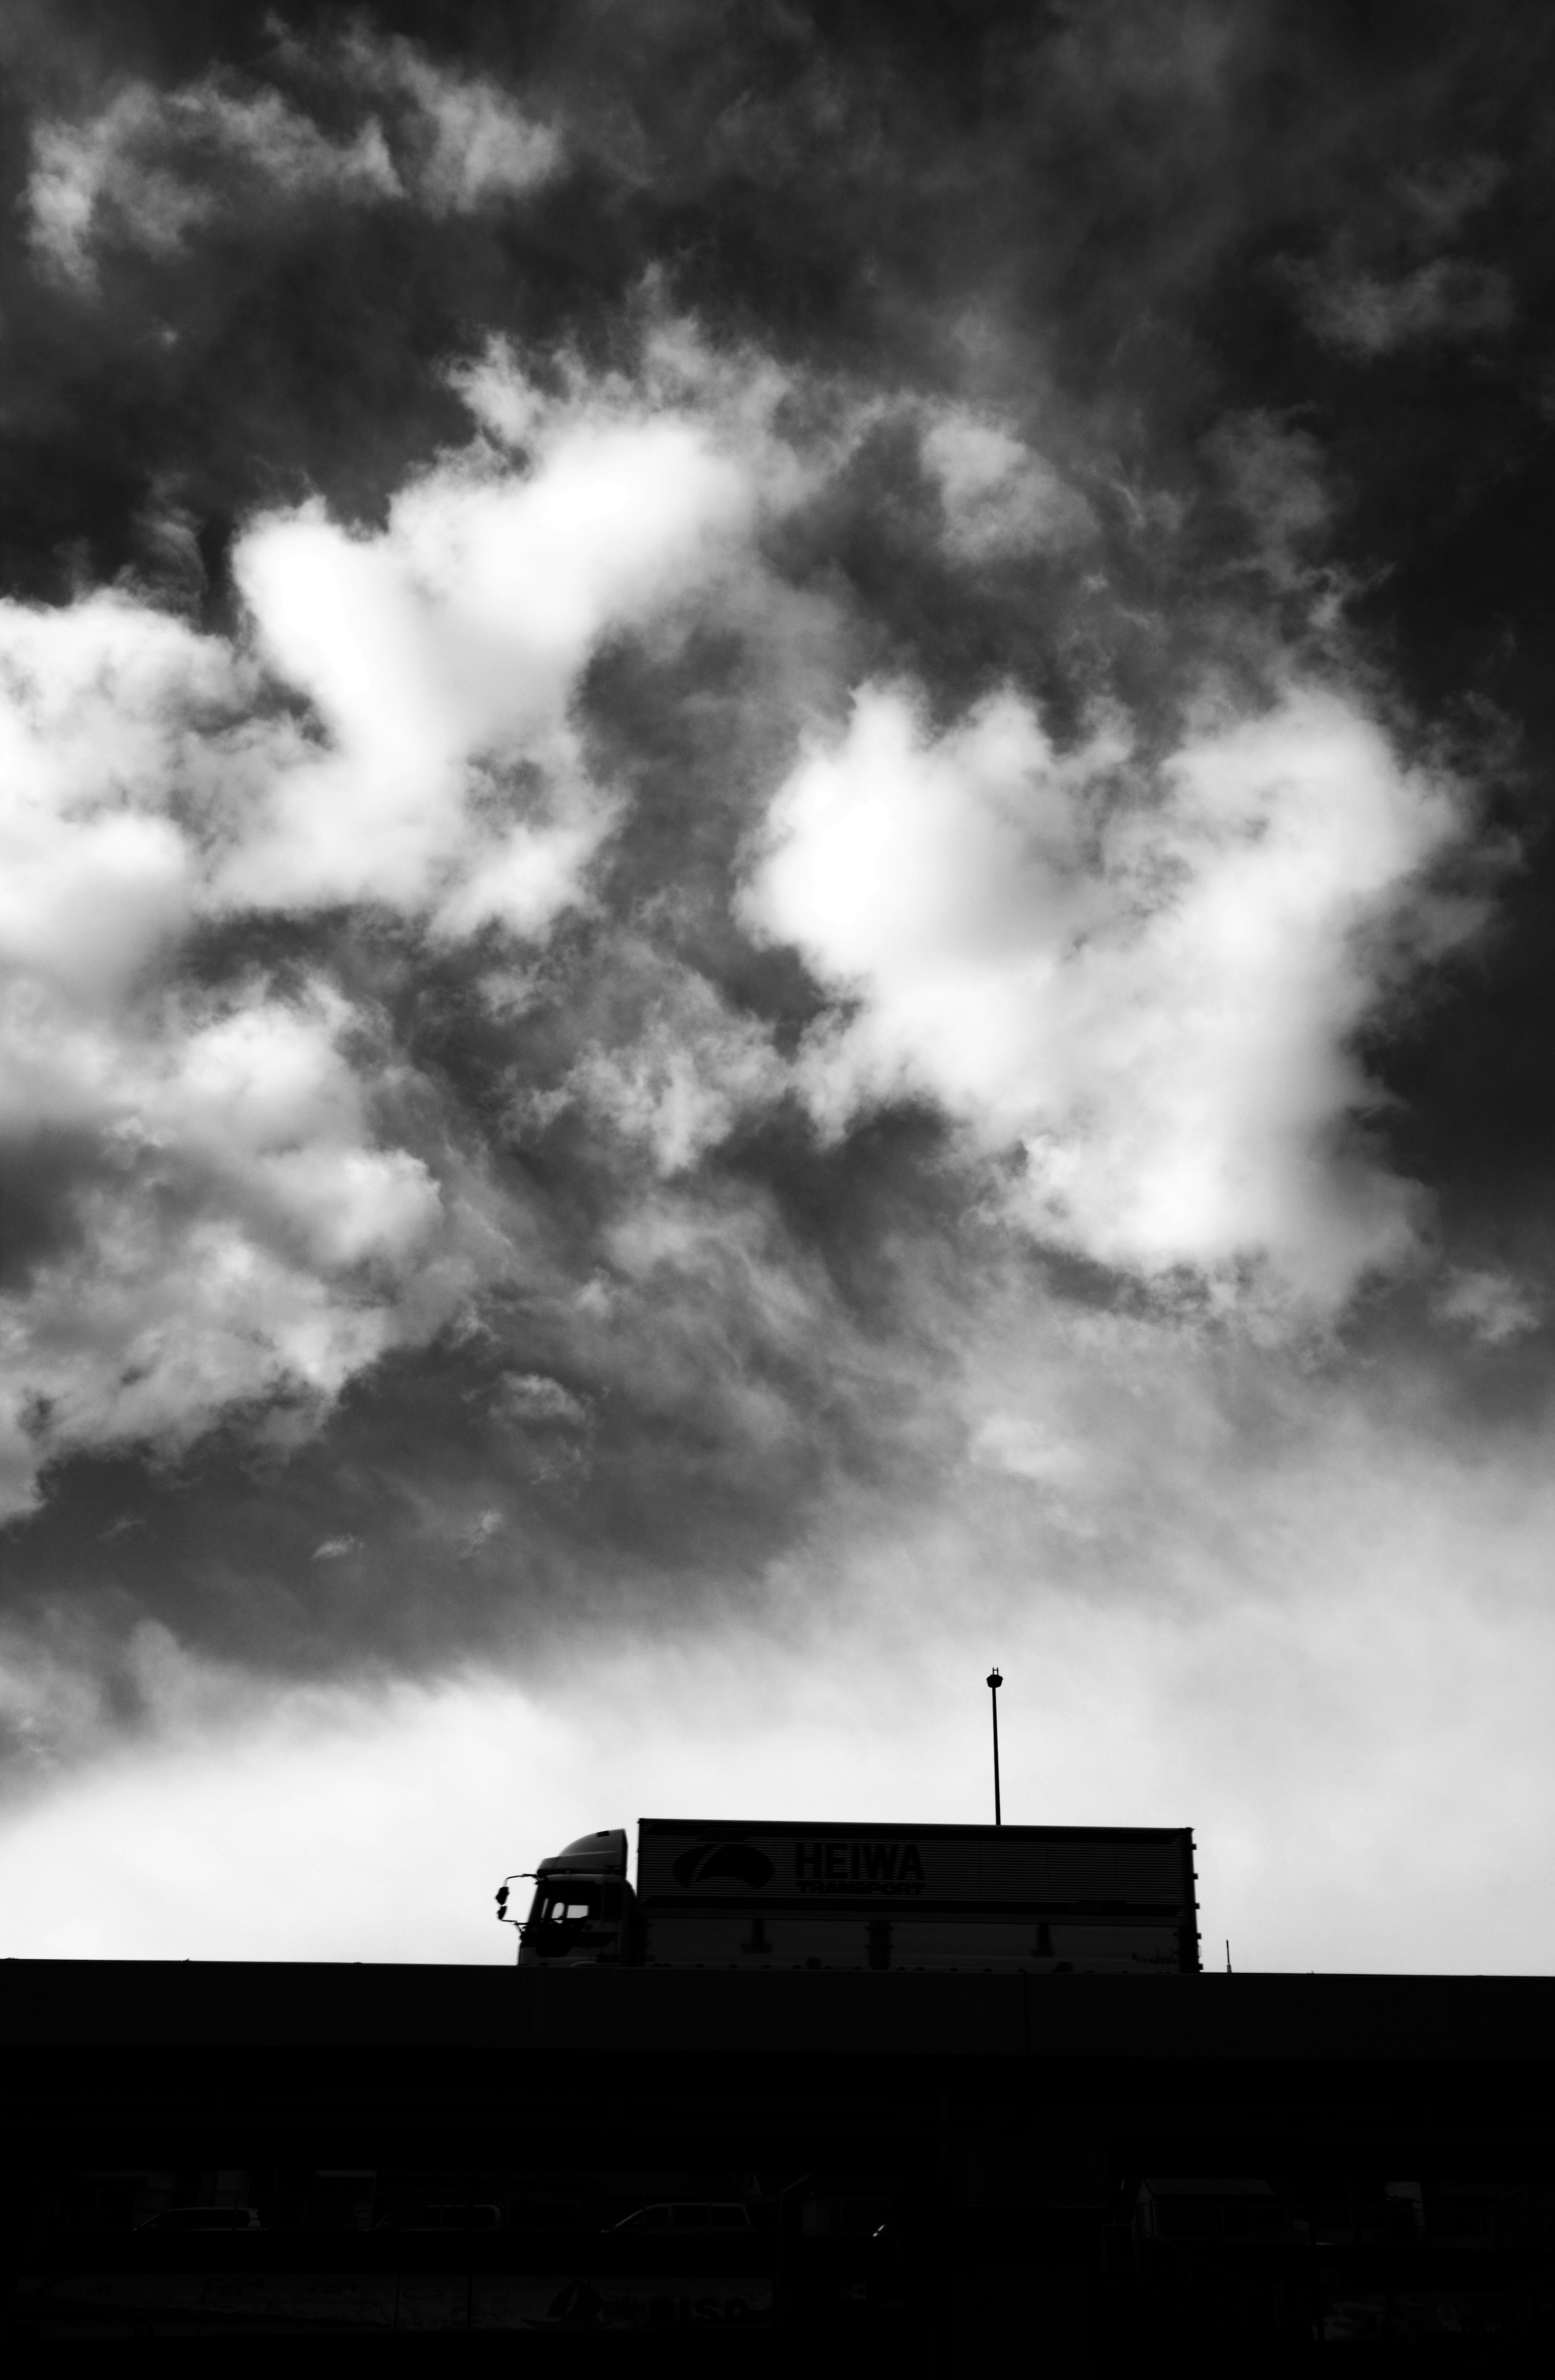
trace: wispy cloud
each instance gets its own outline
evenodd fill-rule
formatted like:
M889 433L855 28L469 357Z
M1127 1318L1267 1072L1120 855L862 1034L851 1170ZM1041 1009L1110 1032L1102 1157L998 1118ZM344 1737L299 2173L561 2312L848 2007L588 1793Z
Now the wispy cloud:
M93 113L37 124L26 200L35 251L53 270L85 289L94 287L105 254L138 250L166 257L186 248L191 237L256 209L263 212L305 205L410 203L437 214L462 213L529 191L557 170L562 148L554 129L533 120L492 82L437 64L405 38L380 39L360 23L340 46L314 50L285 41L275 57L302 92L213 73L165 91L140 79L127 83ZM318 119L307 103L322 86L324 118L338 117L342 96L361 118L349 131Z
M1452 259L1438 259L1393 280L1362 273L1311 271L1302 281L1304 312L1318 336L1361 358L1379 357L1409 345L1468 340L1504 334L1513 322L1514 300L1504 273L1495 268Z

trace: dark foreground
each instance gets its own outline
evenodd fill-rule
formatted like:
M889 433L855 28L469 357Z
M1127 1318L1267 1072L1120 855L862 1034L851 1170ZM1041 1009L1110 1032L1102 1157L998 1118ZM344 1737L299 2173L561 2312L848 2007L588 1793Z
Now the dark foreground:
M221 2367L273 2340L264 2363L501 2362L516 2370L787 2371L841 2350L853 2367L961 2373L1385 2366L1469 2371L1537 2369L1555 2344L1555 1981L1209 1974L1163 1980L5 1961L0 1967L0 2046L6 2073L8 2325L53 2361L118 2359L128 2338L152 2340L160 2368ZM135 2228L167 2207L253 2207L261 2228L229 2233ZM660 2204L678 2213L627 2230L606 2228Z

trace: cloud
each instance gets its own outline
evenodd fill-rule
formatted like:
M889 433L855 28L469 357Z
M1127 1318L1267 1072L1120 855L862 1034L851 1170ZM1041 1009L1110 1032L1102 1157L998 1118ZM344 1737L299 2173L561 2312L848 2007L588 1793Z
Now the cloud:
M1452 1269L1447 1273L1438 1290L1434 1309L1446 1321L1457 1324L1491 1347L1503 1344L1537 1327L1541 1318L1540 1307L1526 1286L1500 1269Z
M1447 238L1459 230L1468 216L1483 209L1507 179L1507 166L1502 160L1481 152L1431 162L1403 173L1396 187L1404 207L1415 214L1427 238Z
M1051 1486L979 1466L953 1500L862 1500L774 1568L763 1606L713 1629L587 1628L514 1678L466 1661L438 1682L297 1683L259 1695L242 1670L182 1653L167 1632L143 1626L132 1654L150 1737L127 1745L67 1666L9 1681L8 1717L91 1751L10 1811L0 1833L0 1873L17 1956L512 1960L512 1942L491 1921L492 1886L587 1828L689 1810L794 1815L794 1779L808 1779L808 1807L917 1824L987 1821L987 1664L998 1653L1005 1817L1044 1824L1193 1824L1207 1942L1230 1935L1239 1969L1543 1972L1555 1947L1549 1904L1523 1890L1552 1820L1544 1709L1552 1638L1546 1582L1551 1489L1537 1444L1464 1443L1461 1427L1338 1379L1279 1366L1290 1428L1277 1439L1233 1426L1270 1384L1242 1364L1205 1400L1216 1356L1156 1330L1146 1359L1134 1329L1091 1357L1124 1423L1091 1491L1101 1528L1080 1545L1051 1531ZM1078 1377L1027 1308L1007 1332L1018 1368L999 1384L1015 1403ZM1443 1889L1465 1919L1443 1936Z
M962 406L939 409L922 430L921 447L924 466L938 488L943 508L945 541L957 559L971 565L1074 541L1095 530L1089 508L1051 466L1006 428Z
M316 501L252 520L234 553L247 619L237 641L201 635L128 592L92 594L56 611L0 607L4 998L0 1120L11 1148L55 1171L33 1204L56 1220L11 1303L10 1496L26 1505L39 1462L73 1447L144 1439L183 1443L235 1402L298 1395L318 1404L390 1348L443 1328L480 1274L506 1262L501 1228L477 1257L461 1165L427 1121L439 1100L396 1057L383 1014L306 962L280 982L239 955L246 922L344 907L400 917L436 950L497 932L533 947L589 896L588 873L621 808L591 777L576 707L582 677L604 646L627 636L671 652L702 609L756 566L750 540L783 474L745 376L701 370L694 341L655 350L646 383L580 373L548 397L494 349L468 382L487 418L522 424L521 452L480 435L403 488L378 531L349 529ZM760 1075L760 1048L707 996L706 1057L580 1054L573 1081L674 1164L687 1161ZM235 956L199 983L183 973L197 938L213 961L230 936Z
M584 1020L580 1050L561 1084L520 1100L527 1112L554 1117L575 1107L647 1154L656 1173L665 1180L688 1172L730 1135L744 1118L769 1107L787 1092L789 1075L765 1020L739 1013L706 977L634 937L622 935L613 952L612 995L603 1016Z
M315 751L298 747L222 870L226 899L293 907L366 899L430 914L438 932L466 937L492 920L534 935L579 895L583 873L611 820L612 804L591 784L571 712L582 674L605 640L631 632L671 634L686 602L735 568L763 500L758 463L689 391L679 404L608 382L547 400L499 354L468 384L488 416L521 421L526 452L512 456L483 442L445 458L395 497L383 532L365 536L332 520L317 503L253 523L234 563L262 659L311 703L322 732Z
M492 1398L493 1408L503 1416L526 1425L534 1423L587 1426L589 1417L588 1406L559 1381L545 1375L509 1373L503 1375Z
M1413 345L1476 339L1505 334L1513 322L1515 308L1512 288L1502 270L1461 260L1436 259L1394 280L1363 273L1307 268L1297 275L1303 311L1309 327L1321 341L1362 359L1371 359Z
M1336 511L1320 443L1307 430L1263 412L1223 418L1206 443L1207 457L1222 477L1226 494L1240 514L1252 549L1236 554L1236 566L1259 568L1279 590L1311 598L1320 590L1312 558L1323 552Z
M5 1304L6 1503L26 1510L40 1463L77 1446L144 1440L184 1445L231 1405L285 1398L319 1410L353 1374L407 1335L423 1337L456 1307L475 1277L429 1165L405 1147L384 1146L375 1123L369 1021L317 983L285 1001L253 989L222 1002L153 1001L116 1024L102 1014L88 1022L18 998L36 1075L47 1082L54 1123L66 1120L91 1160L63 1168L54 1193L69 1223ZM23 1140L39 1121L10 1111L6 1136Z
M407 44L366 13L254 42L214 10L170 69L121 10L81 41L37 9L18 50L27 191L12 217L0 782L5 1328L15 1400L0 1690L9 1792L41 1789L2 1854L17 1947L496 1957L490 1877L647 1807L782 1807L797 1774L823 1806L984 1815L987 1658L1004 1661L1011 1800L1036 1819L1193 1819L1238 1963L1440 1963L1443 1873L1475 1961L1540 1962L1519 1876L1541 1859L1548 1547L1547 1019L1538 380L1517 336L1549 193L1500 45L1463 15L1442 56L1270 37L1269 12L1139 6L869 32L760 6L709 44L692 9L455 12ZM1489 934L1435 888L1484 875L1447 751L1524 853ZM208 1890L247 1826L241 1896ZM57 1888L91 1855L98 1901Z
M337 50L313 51L283 40L276 56L309 80L374 97L380 107L347 134L331 132L283 91L209 75L168 91L140 80L128 83L93 116L43 121L35 128L27 202L34 251L49 269L85 290L94 286L104 252L128 249L165 256L178 253L197 231L256 207L272 210L333 201L351 207L409 201L435 215L457 214L527 193L557 171L562 147L554 129L531 121L497 85L437 64L406 39L378 40L360 26Z
M1115 733L1061 755L1028 701L1006 691L937 735L904 686L864 686L841 735L815 741L771 805L766 843L744 897L752 929L796 944L838 1005L808 1037L800 1073L813 1112L833 1130L870 1104L914 1095L937 1099L991 1153L1019 1151L1025 1171L1011 1203L1040 1237L1156 1280L1181 1266L1221 1280L1252 1265L1319 1310L1342 1303L1368 1268L1397 1264L1414 1250L1413 1194L1367 1147L1356 1125L1376 1097L1353 1050L1354 1035L1388 994L1423 896L1421 876L1460 829L1452 788L1402 763L1378 722L1342 691L1296 684L1262 714L1205 714L1153 773L1141 770Z
M1085 1451L1033 1417L1020 1413L994 1412L977 1423L968 1441L969 1459L976 1467L1002 1474L1058 1492L1085 1475L1087 1467Z
M550 177L560 165L564 147L557 130L523 114L499 84L433 60L414 42L402 37L376 36L359 20L343 41L340 55L345 71L359 87L400 100L404 139L412 151L411 180L422 202L432 213L467 213L496 198L520 196Z
M207 754L191 714L218 713L236 690L231 658L217 643L197 638L181 623L120 596L100 592L62 612L0 603L0 756L4 764L4 871L0 878L0 929L8 963L70 997L115 997L154 949L187 925L195 903L196 863L175 812L206 772Z
M33 1151L37 1205L51 1220L6 1301L7 1503L27 1505L39 1462L75 1444L141 1439L187 1439L227 1403L285 1392L328 1399L351 1372L383 1350L424 1295L418 1326L445 1308L461 1265L435 1289L442 1193L423 1159L385 1137L377 1101L386 1069L373 1018L318 974L303 973L284 993L249 971L214 988L178 982L169 969L188 937L218 907L212 853L264 773L265 736L242 716L254 682L240 656L125 597L96 595L63 611L0 610L0 742L6 766L0 811L0 1135L13 1159Z
M86 288L95 282L100 250L105 244L167 255L181 249L190 233L240 205L249 192L274 205L328 195L361 203L402 196L402 188L378 126L370 123L350 141L334 140L273 91L240 97L208 81L169 93L138 82L120 91L99 115L81 123L49 122L36 128L28 199L34 249L49 267Z

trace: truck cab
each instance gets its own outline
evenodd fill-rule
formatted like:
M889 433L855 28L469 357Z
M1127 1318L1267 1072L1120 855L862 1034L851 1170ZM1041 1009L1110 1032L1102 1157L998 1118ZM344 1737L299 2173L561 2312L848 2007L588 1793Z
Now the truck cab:
M541 1861L536 1874L536 1893L521 1934L518 1963L522 1966L572 1966L630 1963L634 1954L635 1897L626 1879L627 1840L625 1828L601 1830L576 1840L556 1854Z

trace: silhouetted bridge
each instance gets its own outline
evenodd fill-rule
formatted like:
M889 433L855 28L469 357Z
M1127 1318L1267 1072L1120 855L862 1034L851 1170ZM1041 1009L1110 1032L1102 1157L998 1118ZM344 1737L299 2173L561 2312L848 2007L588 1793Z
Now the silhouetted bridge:
M1517 2370L1555 2340L1555 1982L1539 1979L1211 1974L1153 1978L7 1961L0 1965L12 2330L61 2344L153 2336L163 2363L207 2359L213 2338L318 2341L332 2364L522 2353L540 2369L638 2365L657 2337L678 2369L778 2369L804 2341L834 2338L905 2369L1094 2371L1166 2352L1248 2371L1338 2359Z

